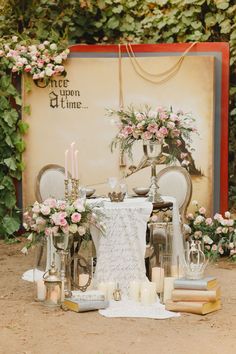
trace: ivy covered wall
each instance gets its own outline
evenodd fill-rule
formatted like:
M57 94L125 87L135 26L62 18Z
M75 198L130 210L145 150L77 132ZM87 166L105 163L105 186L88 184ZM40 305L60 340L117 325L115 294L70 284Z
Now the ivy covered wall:
M236 204L236 7L235 0L115 0L0 0L0 37L6 40L14 35L19 37L24 43L32 43L47 40L62 44L83 43L93 44L98 43L148 43L208 41L224 41L230 43L231 56L230 65L230 95L229 150L229 198L231 207ZM21 102L20 92L12 85L11 77L7 63L0 56L0 215L0 235L9 236L19 228L19 219L17 215L16 200L14 192L14 179L20 179L22 169L21 154L24 149L23 135L28 128L20 121L19 113Z

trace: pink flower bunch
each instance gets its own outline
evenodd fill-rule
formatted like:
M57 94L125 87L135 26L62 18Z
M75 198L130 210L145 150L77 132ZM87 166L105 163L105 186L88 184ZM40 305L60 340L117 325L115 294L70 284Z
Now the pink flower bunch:
M66 234L77 234L81 236L85 236L89 234L89 227L92 222L93 224L93 219L96 212L82 200L78 199L73 204L64 200L57 200L53 198L48 198L42 203L35 202L24 214L24 220L23 227L31 234L28 238L30 241L29 248L33 243L38 242L41 238ZM100 220L98 215L96 221L96 225L99 229Z
M50 43L49 41L45 41L39 44L26 45L19 41L17 36L13 36L10 43L6 43L3 41L0 42L0 58L5 57L9 62L9 67L12 72L21 73L25 72L31 74L34 80L40 79L49 78L53 76L62 74L65 70L63 65L63 61L66 60L69 53L69 49L65 49L63 50L59 48L56 43Z
M137 110L130 106L127 110L108 110L108 115L111 116L116 115L119 119L117 123L118 132L111 145L115 147L119 144L123 150L130 150L133 144L136 140L153 141L157 141L163 144L169 151L170 155L173 156L183 143L189 143L191 133L197 131L193 126L194 120L190 113L184 113L181 111L173 112L172 108L168 109L160 106L153 110L146 106L145 109ZM187 159L187 154L182 154L181 158L185 164L189 163Z
M208 256L216 259L217 257L222 255L236 258L236 220L232 217L230 212L226 211L224 215L216 213L213 218L206 216L207 212L206 208L199 206L197 201L192 201L196 209L194 214L190 213L187 216L188 223L188 227L187 232L189 239L202 240L205 251L208 255Z

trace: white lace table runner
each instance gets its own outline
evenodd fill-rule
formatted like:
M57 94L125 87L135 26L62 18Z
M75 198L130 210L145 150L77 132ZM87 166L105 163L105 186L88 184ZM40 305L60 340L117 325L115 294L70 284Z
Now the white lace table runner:
M118 302L111 300L108 308L103 310L99 310L99 312L102 316L109 317L129 317L144 318L161 319L165 319L175 317L180 317L180 314L172 312L165 310L165 306L157 302L151 305L145 306L141 305L140 303L134 302L130 300L123 300Z
M123 294L127 294L130 282L135 279L142 281L146 281L146 274L144 257L146 246L146 234L147 222L152 210L152 204L141 199L141 201L135 200L128 200L122 203L114 203L104 202L103 211L106 216L106 233L103 237L95 228L90 229L95 244L97 255L97 262L95 274L95 283L111 281L118 282Z

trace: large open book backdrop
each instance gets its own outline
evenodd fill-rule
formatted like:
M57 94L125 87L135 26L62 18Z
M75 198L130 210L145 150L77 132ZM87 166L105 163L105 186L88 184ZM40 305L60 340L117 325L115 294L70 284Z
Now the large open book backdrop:
M31 115L23 118L31 125L26 139L27 147L24 157L26 168L23 175L23 207L35 201L35 184L38 173L47 164L55 164L64 165L64 151L73 140L76 144L78 149L79 176L81 185L93 185L98 196L108 192L106 181L109 176L120 176L119 151L111 153L109 146L117 131L116 127L106 115L106 108L118 109L122 92L125 107L132 105L139 107L148 105L155 109L158 105L172 106L174 110L181 109L186 112L191 112L196 119L196 125L199 135L193 136L192 146L194 150L192 156L197 172L192 176L193 184L193 198L197 200L211 211L219 211L227 208L227 130L228 80L228 46L224 43L203 43L193 45L173 74L161 83L162 77L154 84L152 75L147 75L147 71L154 74L162 73L174 67L191 44L132 45L134 56L128 54L125 46L120 47L122 59L119 59L119 47L115 45L107 46L93 46L79 45L71 47L71 53L66 64L67 76L54 79L46 88L40 88L33 84L31 93L24 96L25 103L31 105ZM145 168L127 177L127 183L131 193L132 187L149 185L150 177L150 168ZM141 141L135 148L133 162L126 157L127 166L138 165L143 156ZM139 67L134 69L135 62ZM140 69L142 75L137 74ZM161 165L158 169L165 167Z

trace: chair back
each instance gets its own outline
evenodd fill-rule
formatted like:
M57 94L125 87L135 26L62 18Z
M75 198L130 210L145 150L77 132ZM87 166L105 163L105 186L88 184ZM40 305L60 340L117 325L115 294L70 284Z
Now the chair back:
M55 164L51 164L44 166L39 172L36 179L35 192L37 202L41 202L48 198L52 197L58 199L64 199L64 177L65 179L64 172L65 172L63 167L59 165Z
M186 210L190 202L192 194L192 181L190 175L187 170L182 167L178 166L168 166L160 171L157 175L157 181L159 188L159 193L162 195L171 196L176 198L180 213L181 219L183 221L185 220Z

